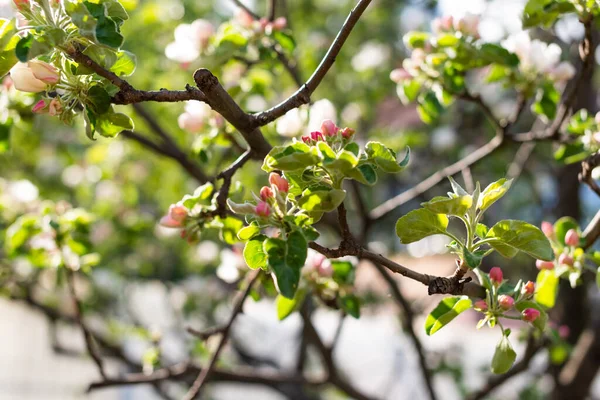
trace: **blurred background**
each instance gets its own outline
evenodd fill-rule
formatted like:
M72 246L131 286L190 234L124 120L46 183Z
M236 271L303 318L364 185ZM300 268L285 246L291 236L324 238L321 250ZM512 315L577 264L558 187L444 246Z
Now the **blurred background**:
M147 371L193 359L205 364L215 345L212 339L203 342L185 332L187 327L206 328L225 322L231 311L231 298L246 267L237 246L224 246L216 235L191 246L157 222L169 207L199 184L174 161L151 152L129 137L86 139L81 120L69 127L50 117L30 114L35 97L3 87L0 97L2 120L11 119L9 148L0 155L0 232L18 214L45 199L68 202L97 216L90 235L94 250L102 256L101 263L75 282L89 327L106 340L103 350L111 377L133 371ZM374 0L354 30L331 71L314 94L310 120L335 119L340 126L355 127L359 143L375 138L397 150L409 145L413 152L409 168L401 174L386 176L375 188L360 188L369 210L488 142L495 133L483 113L473 105L458 102L434 125L423 125L414 106L402 106L388 74L408 55L401 38L409 30L429 30L432 19L442 15L462 16L468 12L481 15L480 34L484 41L497 42L521 30L522 0L443 0ZM100 378L86 351L81 331L73 322L73 305L56 269L34 267L26 259L6 260L0 251L0 321L0 400L181 398L187 387L178 382L104 388L87 393L88 384ZM121 0L131 17L123 26L124 48L136 54L139 66L130 81L137 89L183 88L197 67L210 68L247 111L260 111L295 92L296 85L277 60L256 65L220 57L202 58L183 63L165 56L165 48L174 41L175 27L202 17L217 26L233 16L237 7L227 0ZM314 312L314 323L326 343L337 337L334 357L346 377L358 388L380 399L428 399L413 338L406 332L406 315L391 300L387 283L369 266L357 265L356 285L364 300L360 319L340 318L340 311L318 306ZM577 182L580 165L563 166L553 161L553 144L544 142L523 146L511 142L456 178L460 182L480 181L484 185L507 175L516 179L508 195L486 214L489 223L505 218L522 219L535 225L569 215L585 226L600 207L600 200L588 187ZM427 337L422 329L426 316L439 300L428 296L421 284L398 278L400 289L414 311L409 320L425 350L439 399L462 399L483 386L489 377L489 365L499 333L490 329L475 330L478 314L470 310L434 337ZM298 363L303 325L297 312L280 323L271 297L249 302L234 326L230 345L221 358L223 367L240 365L262 371L295 371ZM557 326L569 326L559 355L541 351L532 361L527 372L491 394L490 399L550 399L553 365L562 363L588 322L587 311L598 309L598 290L584 285L574 290L565 286L563 299L550 316ZM278 14L285 15L296 43L294 53L300 78L307 79L320 61L355 1L351 0L280 0ZM405 247L392 232L396 219L431 197L449 191L445 182L390 214L366 235L370 247L422 273L445 276L454 270L454 258L447 253L445 237L431 237ZM193 134L181 129L177 120L185 110L183 104L146 104L146 110L210 176L222 169L240 154L210 125ZM273 388L256 384L213 382L204 394L209 399L347 399L332 387L318 395L297 385ZM531 34L556 43L575 61L583 27L576 18L564 17L553 28ZM493 256L483 268L499 265L511 278L534 279L537 271L532 260L521 256L509 261ZM499 86L474 88L498 115L509 115L517 100ZM266 183L267 177L253 161L236 175L246 196ZM262 130L272 144L294 136L293 120L286 117ZM597 112L597 78L578 95L578 106ZM310 376L322 371L317 354L309 348L305 361ZM131 112L138 132L150 132L149 119ZM0 0L0 18L15 14L11 0ZM527 112L514 130L528 131L535 118ZM265 1L245 1L246 5L260 15L265 14ZM591 382L591 399L600 397L600 378ZM336 241L335 232L323 228L325 240ZM517 343L517 354L523 354L524 343ZM11 283L17 282L22 290L15 291Z

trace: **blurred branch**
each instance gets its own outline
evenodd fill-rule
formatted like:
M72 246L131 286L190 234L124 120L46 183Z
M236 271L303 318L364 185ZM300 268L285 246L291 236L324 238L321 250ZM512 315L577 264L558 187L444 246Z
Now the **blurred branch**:
M250 15L256 20L260 20L260 16L255 13L248 7L239 0L232 0L235 5L242 9Z
M310 103L310 97L319 85L332 66L343 45L361 16L371 2L371 0L360 0L354 8L353 8L320 64L308 80L292 96L272 108L257 114L254 114L253 117L257 126L263 126L273 121L282 116L289 111L302 105Z
M593 177L592 172L595 168L600 166L600 152L598 152L590 156L585 160L581 163L582 169L578 176L580 182L587 184L599 197L600 195L600 187Z
M83 317L83 313L82 306L77 296L75 287L74 276L74 272L67 268L65 268L66 273L67 283L74 306L75 312L75 320L82 331L84 338L87 350L93 361L96 365L99 372L102 378L106 379L106 374L104 370L103 362L95 346L93 337L85 323Z
M267 17L269 21L273 21L275 19L276 13L276 8L277 0L267 0L268 4L268 8Z
M507 171L507 179L517 179L521 174L524 168L524 167L536 146L536 142L526 142L521 144L514 157L512 162L509 167Z
M246 299L249 295L254 284L260 276L261 269L248 273L246 287L236 301L234 308L228 321L221 333L221 339L207 367L201 370L187 393L184 397L184 400L191 400L200 395L203 385L215 367L221 352L224 348L230 333L233 323L239 314L242 312L244 303Z
M428 393L431 400L436 400L437 398L433 386L432 377L432 373L427 364L424 349L413 327L414 321L414 316L412 308L410 304L402 294L397 284L391 275L378 263L372 263L387 283L396 302L399 305L403 312L403 317L402 319L404 331L408 333L412 340L418 356L420 366Z
M596 214L592 220L585 229L583 233L583 237L585 241L583 248L586 250L590 248L600 236L600 209Z

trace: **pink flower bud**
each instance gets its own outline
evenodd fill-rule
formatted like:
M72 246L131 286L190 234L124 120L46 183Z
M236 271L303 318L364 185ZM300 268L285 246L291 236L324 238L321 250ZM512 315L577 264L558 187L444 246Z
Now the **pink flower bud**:
M55 84L59 82L60 78L59 70L53 66L49 64L42 61L36 60L32 60L27 63L33 74L36 78L42 81L47 84Z
M541 229L545 236L549 238L553 238L554 236L554 229L553 225L549 222L545 221L543 221L541 225Z
M564 339L568 338L568 337L570 334L570 328L566 325L561 325L558 329L558 333L561 338Z
M312 139L308 136L302 136L301 138L304 143L309 144L310 144Z
M259 23L260 30L264 32L269 24L269 20L267 18L263 17L264 18L260 18Z
M46 82L43 81L37 78L36 77L31 69L26 63L17 63L10 71L10 75L16 89L21 91L35 93L45 90L47 86Z
M472 36L478 39L479 35L479 31L478 33L480 19L479 16L472 14L467 14L462 18L454 22L455 29L461 32L466 35Z
M200 117L187 112L183 112L185 113L180 114L178 118L178 124L180 128L189 132L193 133L197 133L203 128L204 124L204 119Z
M171 219L182 223L185 221L188 216L188 209L184 206L181 204L172 204L169 208L168 215Z
M62 113L63 109L63 108L62 104L58 98L53 98L55 99L52 99L49 105L49 109L48 111L50 116L56 116Z
M267 218L271 213L269 205L266 202L262 201L260 202L259 202L255 209L255 213L259 216Z
M532 281L528 281L522 288L521 293L528 296L533 295L535 291L535 285Z
M502 283L503 279L503 274L502 270L498 267L494 267L490 270L489 274L490 280L491 280L493 284L498 285Z
M328 259L324 259L317 267L317 271L320 276L325 277L327 278L332 276L333 274L333 268L331 263Z
M182 222L173 219L170 215L166 215L161 218L159 224L165 227L172 228L179 228L183 226Z
M507 310L511 309L514 305L514 299L510 296L506 295L502 295L498 297L498 302L501 308L505 310Z
M352 137L354 135L355 131L354 129L347 127L342 129L341 134L344 138L348 139Z
M564 253L560 255L558 261L560 265L564 265L573 266L574 261L573 257L567 254Z
M393 82L398 83L400 83L404 81L412 78L411 74L403 68L399 68L392 70L390 73L390 78Z
M267 199L272 198L274 196L272 191L270 187L265 186L261 188L260 192L260 196L263 201L267 201Z
M46 108L47 106L47 104L45 100L40 100L33 106L32 111L34 113L39 113L39 114L47 112Z
M540 316L540 312L537 310L533 308L528 308L522 311L522 318L524 321L531 322L535 321Z
M271 173L269 176L269 183L277 187L279 191L287 193L289 190L289 183L286 179L275 173Z
M314 131L310 133L310 135L311 139L315 141L322 141L324 140L323 135L321 132L317 131Z
M433 33L439 33L448 31L452 29L453 25L453 17L451 16L442 16L444 17L437 18L433 20L431 25Z
M243 27L248 29L252 27L254 20L252 16L248 12L241 8L240 8L236 10L235 15L234 17L238 24L242 26Z
M474 308L478 310L485 311L486 311L488 307L486 301L484 300L479 300L474 303Z
M191 24L191 28L194 38L200 49L206 48L212 36L215 32L213 25L209 21L202 19L198 19Z
M30 9L30 0L13 0L14 3L18 10Z
M550 270L554 269L554 262L552 261L536 260L536 267L540 270Z
M579 243L579 236L576 230L574 229L569 229L566 234L565 237L565 243L569 246L577 246Z
M332 121L328 119L327 119L322 122L321 126L321 130L324 136L335 136L340 128L336 126L336 124Z
M287 24L287 19L284 17L278 17L273 21L271 25L273 30L280 31L286 28Z

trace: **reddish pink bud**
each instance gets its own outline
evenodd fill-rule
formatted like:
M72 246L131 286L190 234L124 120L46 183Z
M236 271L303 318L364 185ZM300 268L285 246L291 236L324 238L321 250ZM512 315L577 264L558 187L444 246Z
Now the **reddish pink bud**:
M552 261L536 260L536 267L540 270L550 270L554 269L554 262Z
M271 25L273 30L279 31L285 29L287 25L287 19L284 17L278 17L273 21Z
M286 179L275 173L271 173L269 177L269 183L277 187L279 191L287 193L289 190L289 183Z
M535 321L540 316L540 312L537 310L533 308L526 308L522 313L522 318L524 321L531 322Z
M310 133L310 135L311 139L315 141L322 141L324 140L323 135L321 132L317 131L314 131Z
M561 338L564 339L568 338L568 337L570 334L570 328L566 325L561 325L558 329L558 333Z
M34 113L44 113L48 111L46 110L47 104L45 100L40 100L33 106L32 111Z
M564 265L572 266L574 262L574 258L569 255L564 253L560 255L558 260L559 264Z
M505 310L507 310L511 309L514 305L514 299L510 296L506 295L502 295L498 297L498 302L501 308Z
M545 236L549 238L553 238L554 236L554 229L553 225L549 222L545 221L543 221L541 225L541 229Z
M160 219L159 224L165 227L172 228L179 228L183 226L182 222L180 221L175 220L168 215L164 216Z
M479 310L483 311L487 310L488 307L486 301L484 300L479 300L474 303L474 308Z
M62 113L63 109L63 107L61 101L57 98L53 98L55 99L52 99L49 105L49 109L48 111L50 116L56 116Z
M309 144L310 144L312 139L308 136L302 136L301 139L304 143Z
M354 135L355 131L354 129L347 127L343 129L342 128L341 134L344 138L348 139L352 137Z
M168 215L170 218L176 221L180 222L184 222L188 216L188 211L186 207L180 204L172 204L169 208Z
M521 292L525 295L533 295L535 291L535 285L532 281L528 281L522 288Z
M261 188L260 192L260 196L263 201L267 201L267 199L272 198L274 196L272 191L270 187L265 186Z
M327 119L322 122L321 126L321 130L324 136L335 136L340 128L336 126L336 124L332 121L328 119Z
M496 285L498 285L502 283L503 279L503 274L502 270L498 267L494 267L490 270L489 274L490 280Z
M18 10L29 9L30 7L30 0L13 0L14 3Z
M579 243L579 236L576 230L574 229L569 229L566 234L565 237L565 243L569 246L577 246Z
M320 276L325 277L331 277L333 274L333 267L331 263L328 259L326 259L317 266L317 271Z
M181 229L180 236L183 240L187 235L187 232L184 228L182 231Z
M256 214L260 216L265 218L269 216L271 211L269 206L266 202L262 201L260 202L259 202L255 209Z
M261 30L264 31L269 24L269 20L267 18L263 17L264 18L260 18L259 23Z

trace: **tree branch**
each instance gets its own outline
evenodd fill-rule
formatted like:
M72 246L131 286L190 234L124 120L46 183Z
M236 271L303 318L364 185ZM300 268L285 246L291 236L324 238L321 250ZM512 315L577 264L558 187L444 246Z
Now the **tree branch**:
M596 167L600 166L600 152L598 152L590 156L585 160L581 163L582 171L578 174L578 178L580 182L587 184L599 197L600 195L600 187L593 177L592 172Z
M233 324L238 315L242 312L244 303L250 293L253 286L260 276L260 270L249 272L245 289L237 300L231 315L221 334L221 338L216 350L212 357L208 366L200 372L187 393L184 397L184 400L192 400L200 394L204 383L210 375L215 366L221 352L224 348Z
M326 54L317 68L308 80L293 95L281 103L267 110L253 116L257 126L263 126L273 121L282 116L289 111L302 105L310 103L310 97L319 85L332 66L343 45L361 16L371 2L371 0L360 0L350 13Z

